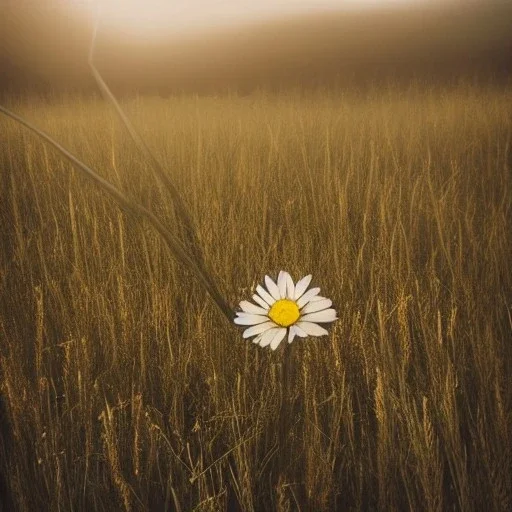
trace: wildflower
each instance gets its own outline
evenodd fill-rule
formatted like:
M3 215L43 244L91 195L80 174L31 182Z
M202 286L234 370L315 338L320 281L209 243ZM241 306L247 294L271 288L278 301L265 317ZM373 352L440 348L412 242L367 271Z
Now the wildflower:
M280 271L276 284L269 276L265 276L266 290L263 286L257 285L256 292L252 297L256 304L244 300L239 303L242 310L238 312L234 322L239 325L250 326L243 333L244 338L254 337L253 342L263 347L270 345L271 350L276 349L287 334L289 344L295 337L320 336L327 335L328 331L317 324L332 322L337 319L335 310L331 308L332 304L331 300L318 295L320 291L318 287L307 289L312 279L311 275L305 276L295 284L288 272Z

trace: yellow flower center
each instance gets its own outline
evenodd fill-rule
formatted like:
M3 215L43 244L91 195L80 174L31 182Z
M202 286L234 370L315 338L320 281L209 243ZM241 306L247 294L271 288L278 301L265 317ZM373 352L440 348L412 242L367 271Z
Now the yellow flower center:
M299 308L295 302L291 300L287 299L282 299L277 301L271 306L268 316L277 324L283 327L287 327L293 324L297 321L300 316Z

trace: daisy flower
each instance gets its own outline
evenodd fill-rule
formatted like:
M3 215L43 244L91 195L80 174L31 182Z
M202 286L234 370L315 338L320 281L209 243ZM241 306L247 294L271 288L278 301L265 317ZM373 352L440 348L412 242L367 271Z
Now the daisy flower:
M280 271L276 284L269 276L265 276L266 290L263 286L257 285L256 292L252 297L256 304L244 300L239 303L242 311L236 312L237 316L234 320L236 325L250 326L243 333L244 338L254 337L253 342L263 347L270 345L271 350L276 349L284 338L288 335L288 343L292 342L295 336L303 337L328 335L328 331L317 323L330 323L337 319L335 310L331 308L332 300L319 296L320 288L307 289L312 279L311 275L305 276L295 284L288 272Z

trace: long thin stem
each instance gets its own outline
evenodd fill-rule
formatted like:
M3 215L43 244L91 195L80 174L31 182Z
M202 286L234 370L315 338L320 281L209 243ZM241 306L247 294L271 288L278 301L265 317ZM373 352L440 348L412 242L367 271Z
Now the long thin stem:
M89 50L88 61L89 66L99 88L103 95L113 106L136 146L146 159L157 178L162 182L171 196L177 217L181 220L184 230L185 242L192 256L212 289L218 289L213 278L207 268L192 217L189 212L184 201L175 186L172 182L168 174L137 131L120 105L116 98L103 78L94 63L94 57L96 48L96 44L100 20L101 6L98 6L97 14L94 26Z
M99 88L103 95L113 106L138 149L143 155L157 177L164 185L168 191L172 199L178 217L182 222L185 229L185 235L187 239L187 244L192 252L198 264L204 267L204 260L202 251L198 239L192 218L181 196L162 166L139 134L136 130L114 95L104 80L94 63L94 57L100 17L99 10L94 27L89 50L88 61L89 66Z
M128 198L112 184L100 176L47 134L22 118L0 105L0 112L15 120L35 133L56 149L77 168L109 194L123 208L137 217L145 218L163 238L179 262L191 269L226 318L231 323L234 317L234 312L228 305L203 268L193 259L189 255L180 242L175 236L166 229L154 214L142 206Z

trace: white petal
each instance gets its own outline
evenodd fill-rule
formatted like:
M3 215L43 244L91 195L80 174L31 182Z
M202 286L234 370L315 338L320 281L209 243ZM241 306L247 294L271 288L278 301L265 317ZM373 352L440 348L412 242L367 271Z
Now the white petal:
M271 342L270 347L272 350L276 350L279 345L286 335L287 331L287 329L285 328L281 328L275 335Z
M329 299L322 299L324 300L316 301L311 301L301 310L301 314L311 313L323 310L328 308L332 305L332 301Z
M301 320L308 322L332 322L337 319L336 315L336 311L333 309L327 309L325 310L307 314L303 316L301 316Z
M260 341L263 335L264 334L259 334L259 335L253 338L252 342L256 344L259 344Z
M243 317L258 316L268 316L266 312L265 315L261 315L253 313L250 313L242 311L236 311L236 315L239 317Z
M279 300L280 298L280 294L279 289L275 282L267 275L265 277L265 283L270 294L275 300Z
M328 331L317 324L305 321L300 321L295 325L303 330L307 334L313 336L317 336L328 335Z
M270 306L276 301L261 285L258 285L256 289L257 292L264 301Z
M264 333L263 334L260 341L260 345L261 347L265 347L269 345L275 335L281 328L277 327L270 329Z
M257 306L247 301L241 301L240 304L241 309L245 312L250 313L265 315L267 314L269 309L268 307L264 309L264 308Z
M254 294L252 297L254 301L258 303L261 307L267 310L269 309L269 305L257 294Z
M266 331L271 328L276 327L275 323L271 321L270 321L263 323L250 327L243 332L243 338L247 338L264 333Z
M286 285L287 289L286 296L289 299L294 300L295 290L295 286L293 280L290 275L290 274L287 273L287 280Z
M282 299L286 298L287 277L288 273L280 270L279 274L277 284L279 290L280 298Z
M296 334L295 325L291 325L289 329L288 336L288 343L292 343L294 338Z
M303 294L306 290L310 283L312 278L312 275L307 275L298 281L295 286L294 300L298 300Z
M313 302L322 300L326 300L326 297L325 297L319 295L312 297L310 300L310 302Z
M234 323L238 325L255 325L263 323L269 321L269 318L266 316L257 315L245 313L238 313L238 317L234 319Z
M300 327L299 327L298 323L293 325L294 330L297 336L304 338L308 336L308 334Z
M310 300L310 299L315 296L319 294L320 288L316 287L309 290L304 294L296 301L299 308L301 308L307 304Z

